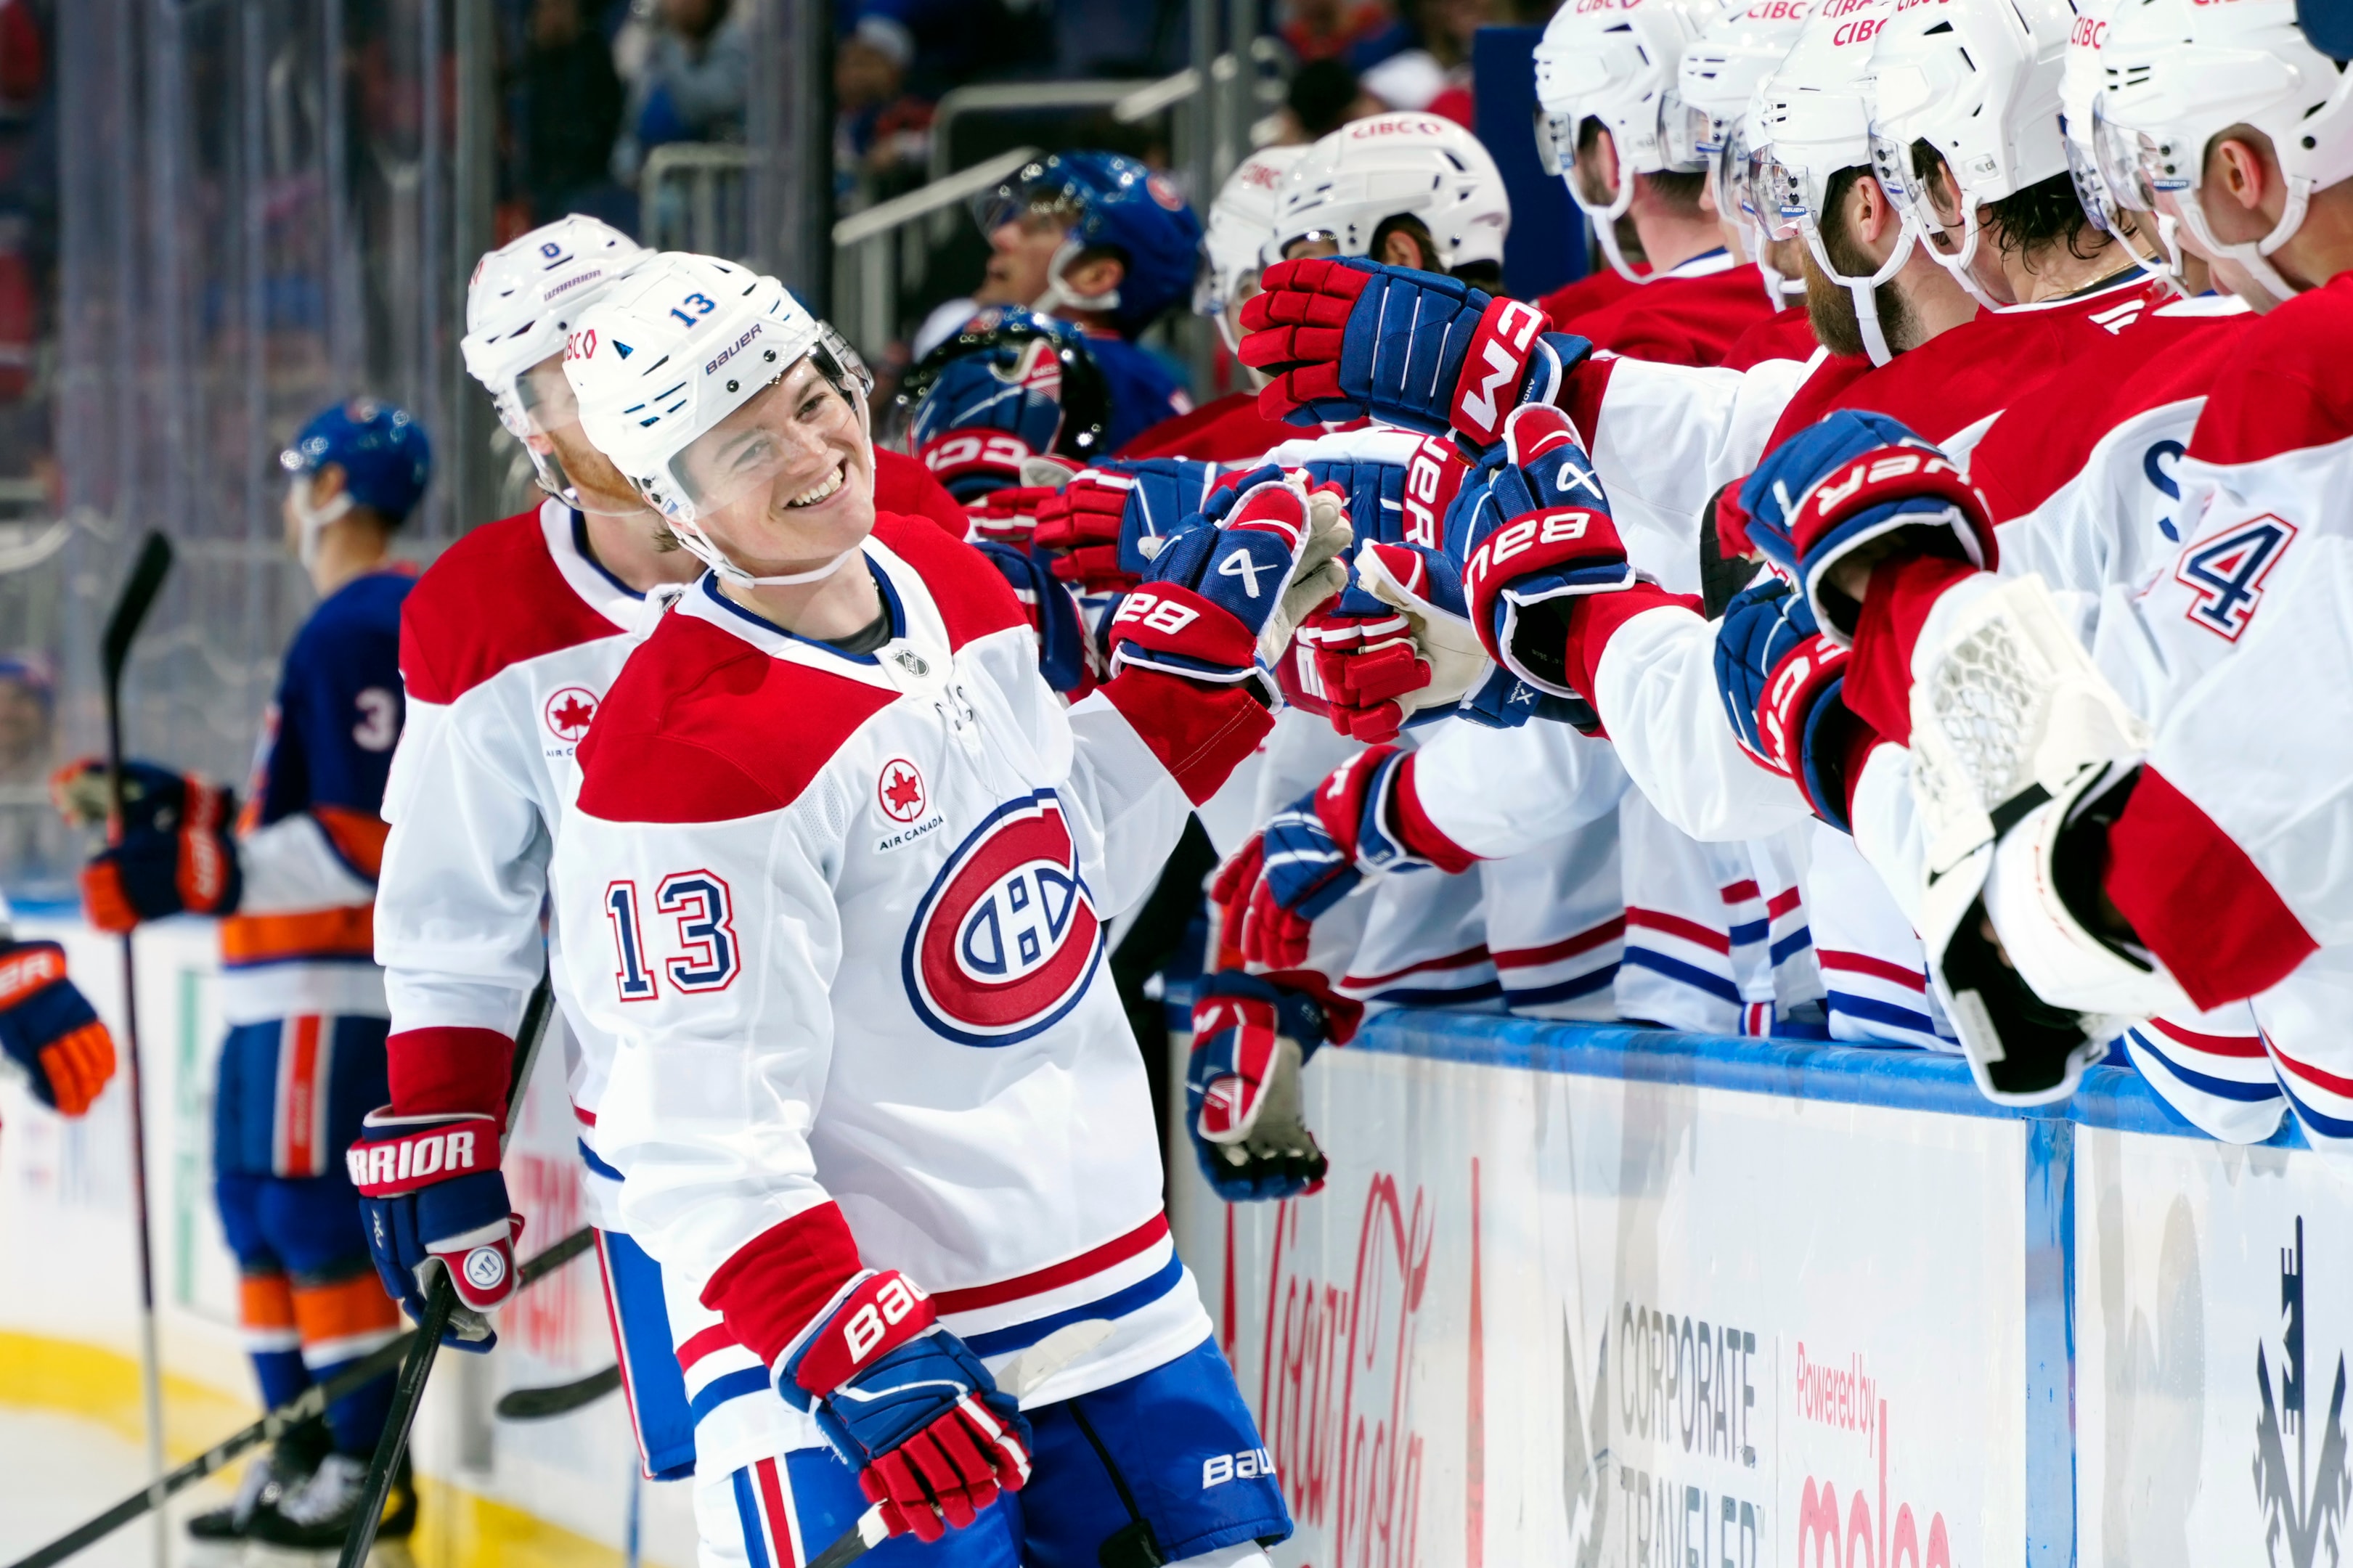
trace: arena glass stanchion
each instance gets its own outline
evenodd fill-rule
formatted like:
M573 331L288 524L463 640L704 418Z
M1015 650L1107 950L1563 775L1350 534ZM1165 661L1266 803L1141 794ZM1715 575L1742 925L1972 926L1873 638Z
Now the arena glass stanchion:
M338 1559L338 1568L362 1568L372 1551L396 1464L408 1440L425 1384L459 1300L446 1264L428 1292L425 1314L399 1373L385 1426L370 1465L357 1513ZM518 1034L501 1140L502 1151L522 1101L552 1007L552 975L544 972L530 996Z

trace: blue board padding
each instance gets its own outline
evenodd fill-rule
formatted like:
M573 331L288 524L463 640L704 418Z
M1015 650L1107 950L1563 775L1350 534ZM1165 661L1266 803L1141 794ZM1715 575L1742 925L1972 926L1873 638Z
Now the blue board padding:
M1583 219L1557 176L1546 173L1536 151L1533 51L1544 30L1541 26L1488 26L1478 29L1473 39L1474 132L1496 161L1512 205L1512 225L1505 243L1505 291L1515 299L1533 300L1588 273L1588 252Z

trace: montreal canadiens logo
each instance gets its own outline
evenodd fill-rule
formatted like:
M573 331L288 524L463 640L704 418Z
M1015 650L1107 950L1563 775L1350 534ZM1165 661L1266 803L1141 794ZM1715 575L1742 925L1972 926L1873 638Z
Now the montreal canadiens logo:
M544 721L550 731L561 741L576 743L585 736L594 718L598 704L596 694L582 687L567 686L557 690L548 698L543 710Z
M911 1004L930 1028L962 1044L998 1047L1029 1038L1063 1018L1082 997L1100 961L1103 934L1090 891L1080 876L1072 837L1058 796L1049 788L998 807L949 857L923 899L905 944L902 968Z

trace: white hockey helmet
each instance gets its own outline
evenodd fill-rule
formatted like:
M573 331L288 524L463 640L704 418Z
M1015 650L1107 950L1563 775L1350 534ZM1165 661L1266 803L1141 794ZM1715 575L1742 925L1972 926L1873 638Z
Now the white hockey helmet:
M1304 146L1275 146L1258 150L1235 167L1208 210L1194 298L1195 312L1216 318L1232 350L1239 352L1227 314L1239 289L1261 269L1286 173L1307 153Z
M2180 0L2120 0L2103 47L2105 84L2094 111L2100 174L2125 205L2156 210L2159 195L2171 195L2181 224L2210 258L2235 261L2278 300L2298 292L2268 260L2301 227L2312 193L2353 177L2353 77L2312 47L2298 25L2295 0L2236 0L2229 6ZM2286 185L2286 207L2274 229L2260 241L2223 245L2213 234L2200 203L2200 189L2208 146L2214 137L2242 123L2268 136Z
M1888 259L1870 277L1852 278L1841 273L1828 255L1820 232L1830 183L1841 170L1871 166L1870 105L1872 42L1894 11L1898 0L1820 0L1783 63L1760 89L1750 155L1751 202L1762 223L1795 227L1825 277L1849 289L1866 351L1876 364L1892 359L1877 311L1875 289L1896 276L1909 258L1915 236L1906 225Z
M2122 222L2120 205L2099 173L2094 131L2094 110L2105 79L2102 50L2117 0L2077 0L2074 20L2071 27L2061 78L2061 110L2070 170L2080 202L2090 220L2105 231L2117 233Z
M529 448L530 437L577 422L571 408L544 405L547 380L530 377L533 368L563 353L572 324L628 271L652 254L613 227L595 218L575 214L541 226L480 258L469 285L466 331L459 347L468 370L491 395L502 425L530 450L541 483L551 494L565 495L570 485L555 455Z
M566 351L565 374L578 398L583 431L631 480L682 545L722 576L744 584L806 582L828 575L858 552L854 548L814 571L757 578L730 561L698 521L774 478L780 462L737 451L724 467L695 459L698 444L807 358L840 393L864 439L870 382L861 364L829 326L808 311L778 280L714 257L670 251L652 257L579 320Z
M1907 226L1963 288L1989 310L1998 306L1969 269L1980 239L1977 209L2068 171L2059 93L2068 35L2075 17L2066 0L1937 0L1896 7L1873 39L1872 134L1874 173ZM1935 148L1958 191L1959 213L1941 214L1934 198L1934 181L1916 169L1912 147L1922 141ZM1952 250L1940 249L1932 237L1951 238Z
M1635 174L1703 173L1705 160L1688 141L1677 79L1682 54L1720 14L1717 0L1579 0L1555 12L1534 52L1535 90L1539 104L1538 150L1548 169L1564 178L1573 200L1588 216L1612 267L1629 279L1642 280L1622 257L1613 225L1630 206ZM1617 189L1606 204L1590 200L1574 179L1574 163L1580 129L1588 119L1599 121L1611 134L1620 170Z
M1747 125L1761 86L1788 56L1815 0L1756 0L1755 4L1724 14L1683 53L1680 63L1678 91L1683 106L1683 128L1669 139L1709 162L1720 214L1736 222L1746 237L1746 248L1765 277L1767 298L1778 308L1785 303L1786 281L1767 261L1766 234L1746 197Z
M1511 218L1509 197L1493 156L1468 130L1437 114L1402 110L1352 121L1312 145L1284 176L1263 258L1269 263L1281 259L1286 247L1310 237L1329 237L1344 256L1368 256L1375 232L1388 218L1411 215L1426 226L1439 249L1435 266L1444 271L1474 262L1501 263Z

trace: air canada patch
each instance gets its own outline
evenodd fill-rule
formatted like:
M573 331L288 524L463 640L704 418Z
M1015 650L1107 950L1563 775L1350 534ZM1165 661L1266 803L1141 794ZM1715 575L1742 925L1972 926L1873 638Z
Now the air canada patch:
M1077 863L1075 844L1061 804L1050 787L999 806L949 856L923 898L904 944L902 974L912 1005L931 1029L963 1045L988 1047L1008 1046L1030 1037L1065 1017L1083 994L1100 962L1103 932Z

